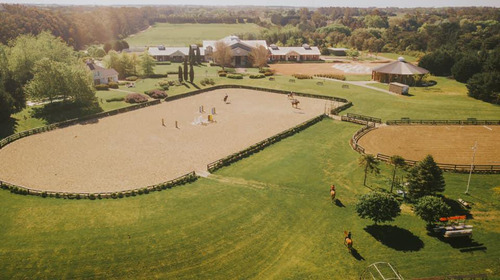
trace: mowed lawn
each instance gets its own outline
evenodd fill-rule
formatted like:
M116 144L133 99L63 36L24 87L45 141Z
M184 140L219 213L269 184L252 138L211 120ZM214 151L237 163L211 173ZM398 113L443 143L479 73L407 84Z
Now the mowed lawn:
M16 195L0 190L1 205L0 258L1 278L46 278L51 279L78 278L101 279L234 279L355 279L370 263L386 260L396 266L405 278L458 274L486 273L493 278L499 276L500 240L500 226L498 218L500 207L499 175L472 175L470 200L473 204L474 244L449 244L426 234L424 222L414 216L407 205L403 205L402 216L386 227L373 227L371 222L357 217L354 207L358 196L369 191L362 183L362 170L357 164L358 154L349 148L348 140L360 126L329 120L325 120L256 154L189 185L147 195L115 200L65 200ZM454 200L462 196L468 175L446 173L446 195ZM367 178L370 188L387 188L391 169L383 165L382 175ZM342 243L344 230L352 231L356 254L350 255ZM336 183L340 204L332 204L329 197L329 186Z
M253 33L258 34L264 28L252 23L228 24L181 24L157 23L146 30L130 36L125 39L130 46L153 46L157 45L174 46L188 46L192 44L202 43L203 40L218 40L230 35L246 33Z

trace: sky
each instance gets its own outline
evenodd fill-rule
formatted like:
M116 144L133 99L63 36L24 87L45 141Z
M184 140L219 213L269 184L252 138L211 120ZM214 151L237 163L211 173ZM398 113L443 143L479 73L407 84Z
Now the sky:
M85 1L79 0L0 0L0 3L37 4L81 5L207 5L208 2L211 6L242 5L265 6L285 6L308 7L328 7L332 6L345 7L399 7L403 8L412 7L452 7L475 6L481 6L500 7L500 0L406 0L400 0L396 1L392 0L250 0L209 0L211 1L203 0L89 0Z

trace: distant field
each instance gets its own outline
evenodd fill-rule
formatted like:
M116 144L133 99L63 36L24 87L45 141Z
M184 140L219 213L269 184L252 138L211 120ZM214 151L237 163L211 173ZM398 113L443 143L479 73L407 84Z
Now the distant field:
M130 46L146 46L162 44L166 46L185 46L192 44L200 43L204 40L216 40L230 35L244 33L248 32L253 33L259 33L262 28L255 24L180 24L158 23L146 30L130 36L126 40Z
M417 57L409 56L410 55L405 55L394 53L379 53L378 56L383 57L390 59L391 59L395 60L402 56L403 57L404 57L407 62L410 62L415 63L418 59Z

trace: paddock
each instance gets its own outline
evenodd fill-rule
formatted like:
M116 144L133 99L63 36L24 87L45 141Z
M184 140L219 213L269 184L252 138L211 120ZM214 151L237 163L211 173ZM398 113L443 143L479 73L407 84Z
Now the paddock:
M80 124L24 138L10 144L0 150L0 179L14 184L40 190L71 192L95 192L118 191L148 186L173 179L192 171L205 171L207 164L238 151L323 113L325 109L325 100L297 96L300 102L299 109L293 108L286 95L242 89L223 89L192 96L126 113L100 119L92 123ZM212 108L216 108L213 118L214 122L208 122L208 115L212 113ZM228 96L227 105L223 100L226 93ZM201 105L204 112L200 113Z
M472 147L477 139L478 143L475 159L475 164L482 165L500 165L500 126L484 126L480 125L462 126L457 125L447 126L425 126L415 125L405 126L383 126L368 133L361 138L358 142L361 146L365 148L365 152L371 154L399 155L406 159L413 160L422 160L427 154L431 154L437 163L464 164L471 164L473 153Z

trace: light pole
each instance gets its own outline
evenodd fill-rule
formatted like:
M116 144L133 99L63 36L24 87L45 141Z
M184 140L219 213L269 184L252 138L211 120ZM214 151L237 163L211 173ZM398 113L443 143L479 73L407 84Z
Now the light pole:
M477 141L476 139L475 144L472 148L473 150L473 155L471 165L468 181L467 186L465 193L466 194L468 194L469 188L471 177L472 172L474 167L475 153L476 155L477 145Z

